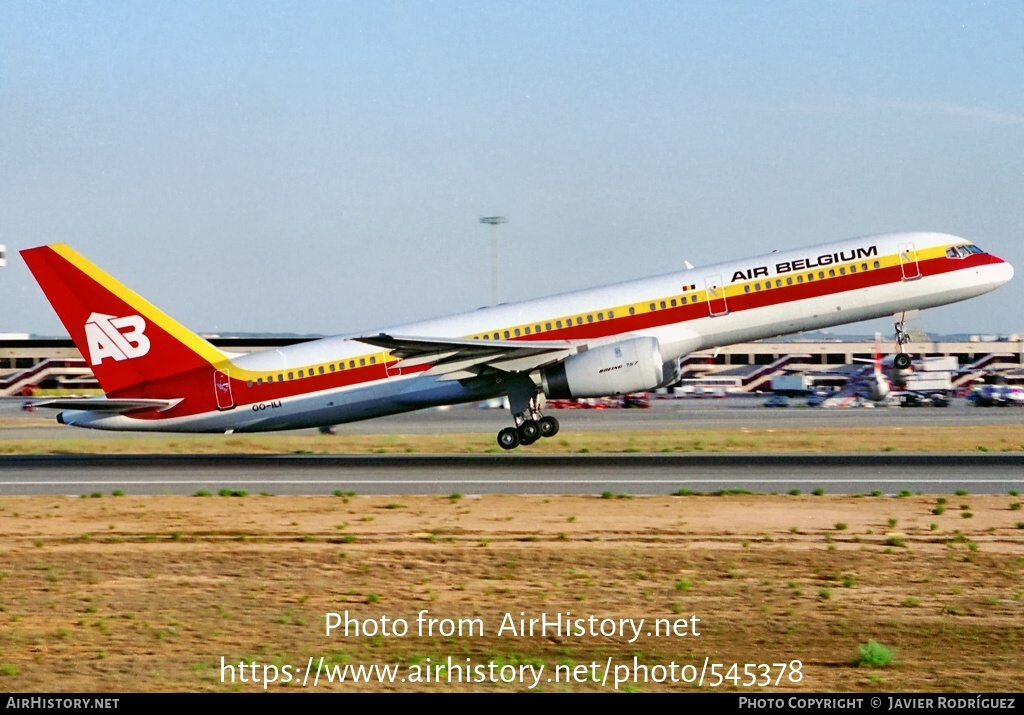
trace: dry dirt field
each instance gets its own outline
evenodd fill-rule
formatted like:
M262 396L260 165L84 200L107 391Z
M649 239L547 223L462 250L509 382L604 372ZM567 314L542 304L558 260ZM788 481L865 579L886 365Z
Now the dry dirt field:
M106 493L102 498L0 497L0 691L210 691L263 689L251 676L279 673L270 690L300 691L308 661L327 666L315 690L462 691L528 690L542 664L536 691L614 690L652 691L696 689L697 683L649 681L705 675L703 690L912 691L1018 691L1024 666L1024 515L1015 496L916 496L696 496L640 498L471 496L433 497L116 497ZM536 618L570 612L576 618L645 620L640 636L541 634L533 637L498 632L506 614ZM326 613L345 613L369 625L408 623L407 636L325 634ZM353 683L345 666L399 664L395 682ZM416 621L422 611L436 626L481 623L485 633L419 636ZM892 651L889 665L854 665L859 646L873 640ZM513 683L447 681L490 676L516 674ZM679 628L676 635L650 635L656 618ZM349 681L328 683L325 672L348 673ZM449 659L463 671L433 668ZM714 687L712 663L724 678Z

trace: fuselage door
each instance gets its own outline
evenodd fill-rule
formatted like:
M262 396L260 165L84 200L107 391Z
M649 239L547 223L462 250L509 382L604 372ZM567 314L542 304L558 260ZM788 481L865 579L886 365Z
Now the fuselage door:
M214 371L214 387L216 402L218 410L227 410L235 408L229 375L227 371Z
M726 299L724 286L720 276L707 277L705 283L710 316L717 316L727 314L728 310Z
M903 280L913 280L921 277L920 269L915 248L913 243L905 243L899 245L899 254Z
M385 367L386 376L390 377L397 376L402 374L401 361L396 359L389 353L385 352L380 355Z

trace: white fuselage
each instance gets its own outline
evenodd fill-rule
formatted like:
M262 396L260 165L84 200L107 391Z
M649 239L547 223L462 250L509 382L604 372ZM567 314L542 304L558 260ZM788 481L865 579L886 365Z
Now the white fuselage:
M944 234L914 233L876 236L747 259L549 297L493 307L388 329L387 335L454 339L583 341L592 346L642 336L656 337L663 361L670 362L694 351L887 316L898 312L939 306L985 294L1010 280L1014 269L1001 260L959 266L941 254L952 246L969 245L965 239ZM448 381L419 373L405 374L399 368L372 381L328 390L304 391L297 379L295 392L271 405L235 394L237 404L231 409L165 419L136 419L128 416L76 411L62 413L63 423L105 429L214 432L289 429L347 422L433 406L479 400L502 394L500 387L471 381ZM306 366L371 357L385 363L387 352L343 335L230 358L230 369L252 373L287 373Z

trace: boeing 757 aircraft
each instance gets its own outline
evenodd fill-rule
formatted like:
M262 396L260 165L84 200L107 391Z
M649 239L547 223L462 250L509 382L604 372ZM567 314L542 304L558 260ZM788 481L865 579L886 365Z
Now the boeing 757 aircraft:
M430 407L507 396L514 424L498 432L497 443L507 450L556 434L559 422L541 412L545 398L597 397L652 390L678 380L680 357L694 351L880 317L957 302L986 293L1011 280L1014 268L965 239L940 233L900 233L859 238L475 311L370 333L334 337L248 354L225 353L179 323L64 244L25 249L21 254L106 393L106 398L56 399L37 404L64 410L56 418L63 424L110 430L242 433L331 425ZM896 364L909 364L909 357L899 351Z

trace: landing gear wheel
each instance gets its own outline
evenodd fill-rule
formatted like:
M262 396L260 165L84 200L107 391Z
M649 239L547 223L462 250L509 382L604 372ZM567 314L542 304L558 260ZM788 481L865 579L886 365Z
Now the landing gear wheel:
M903 370L910 368L912 361L911 356L906 353L900 353L895 355L893 364L896 369Z
M541 429L537 422L533 420L527 420L518 426L518 436L520 444L527 445L531 444L541 437Z
M516 429L511 427L508 427L501 430L497 436L497 442L499 446L506 450L510 450L516 448L520 443L520 439Z
M554 417L546 416L541 418L538 422L541 436L545 438L551 437L558 433L559 429L559 423Z

